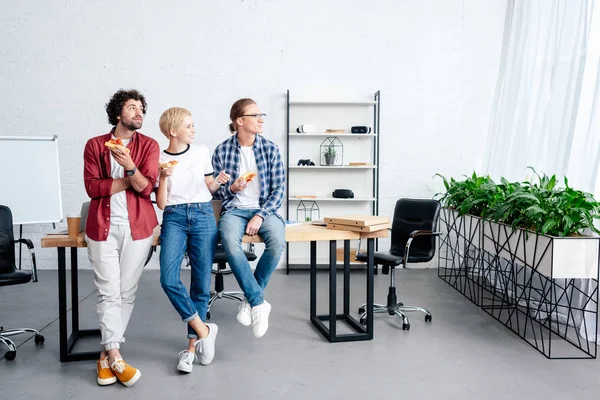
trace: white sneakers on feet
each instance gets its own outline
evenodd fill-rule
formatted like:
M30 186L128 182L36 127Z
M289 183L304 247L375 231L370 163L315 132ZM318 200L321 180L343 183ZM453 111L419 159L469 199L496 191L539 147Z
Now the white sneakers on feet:
M245 326L249 326L252 324L252 320L251 307L247 300L245 298L244 301L240 304L236 318L237 318L238 322Z
M179 362L177 365L177 370L187 373L191 372L193 368L193 363L196 358L197 358L195 353L189 352L188 350L184 350L179 353L180 357Z
M256 306L251 308L251 316L253 333L256 338L260 338L265 334L268 329L268 318L271 310L271 306L265 299L262 304ZM239 316L238 319L239 322Z
M213 323L208 323L206 324L209 329L209 333L207 337L202 338L195 342L194 346L196 347L196 350L200 364L204 365L208 365L212 362L215 355L215 345L216 339L218 332L218 326Z

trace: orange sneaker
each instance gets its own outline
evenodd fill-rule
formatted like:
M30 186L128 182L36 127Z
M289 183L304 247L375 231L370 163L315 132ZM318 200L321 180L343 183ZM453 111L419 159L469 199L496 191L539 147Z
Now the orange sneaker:
M126 386L131 386L137 382L141 376L140 371L133 367L129 365L122 359L118 359L113 362L111 366L112 371L116 377L120 382Z
M103 359L98 360L97 365L97 375L98 373L97 382L101 386L108 385L115 383L117 379L109 366L108 361L108 356Z

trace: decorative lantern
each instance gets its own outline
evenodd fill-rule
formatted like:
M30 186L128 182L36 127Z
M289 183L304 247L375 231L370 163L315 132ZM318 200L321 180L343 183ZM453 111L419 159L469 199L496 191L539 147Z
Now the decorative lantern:
M320 218L320 210L318 205L316 201L307 201L301 200L297 207L297 221L301 222L306 221L312 221Z
M343 166L343 145L341 141L336 137L328 137L321 143L320 148L321 156L320 161L321 159L320 166Z

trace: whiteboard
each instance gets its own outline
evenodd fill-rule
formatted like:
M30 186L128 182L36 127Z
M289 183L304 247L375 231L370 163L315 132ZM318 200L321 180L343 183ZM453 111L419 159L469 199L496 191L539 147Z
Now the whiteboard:
M58 137L32 137L0 136L0 159L3 167L0 176L0 205L7 205L12 211L14 224L54 223L63 219L58 148Z

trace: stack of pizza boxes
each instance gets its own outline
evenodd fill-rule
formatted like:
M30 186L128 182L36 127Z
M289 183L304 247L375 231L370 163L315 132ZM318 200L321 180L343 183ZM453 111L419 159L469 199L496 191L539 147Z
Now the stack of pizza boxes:
M328 230L329 229L362 232L372 232L387 229L391 227L390 220L388 217L382 216L354 215L347 215L349 216L333 217L328 217L324 218L324 221L327 225Z

